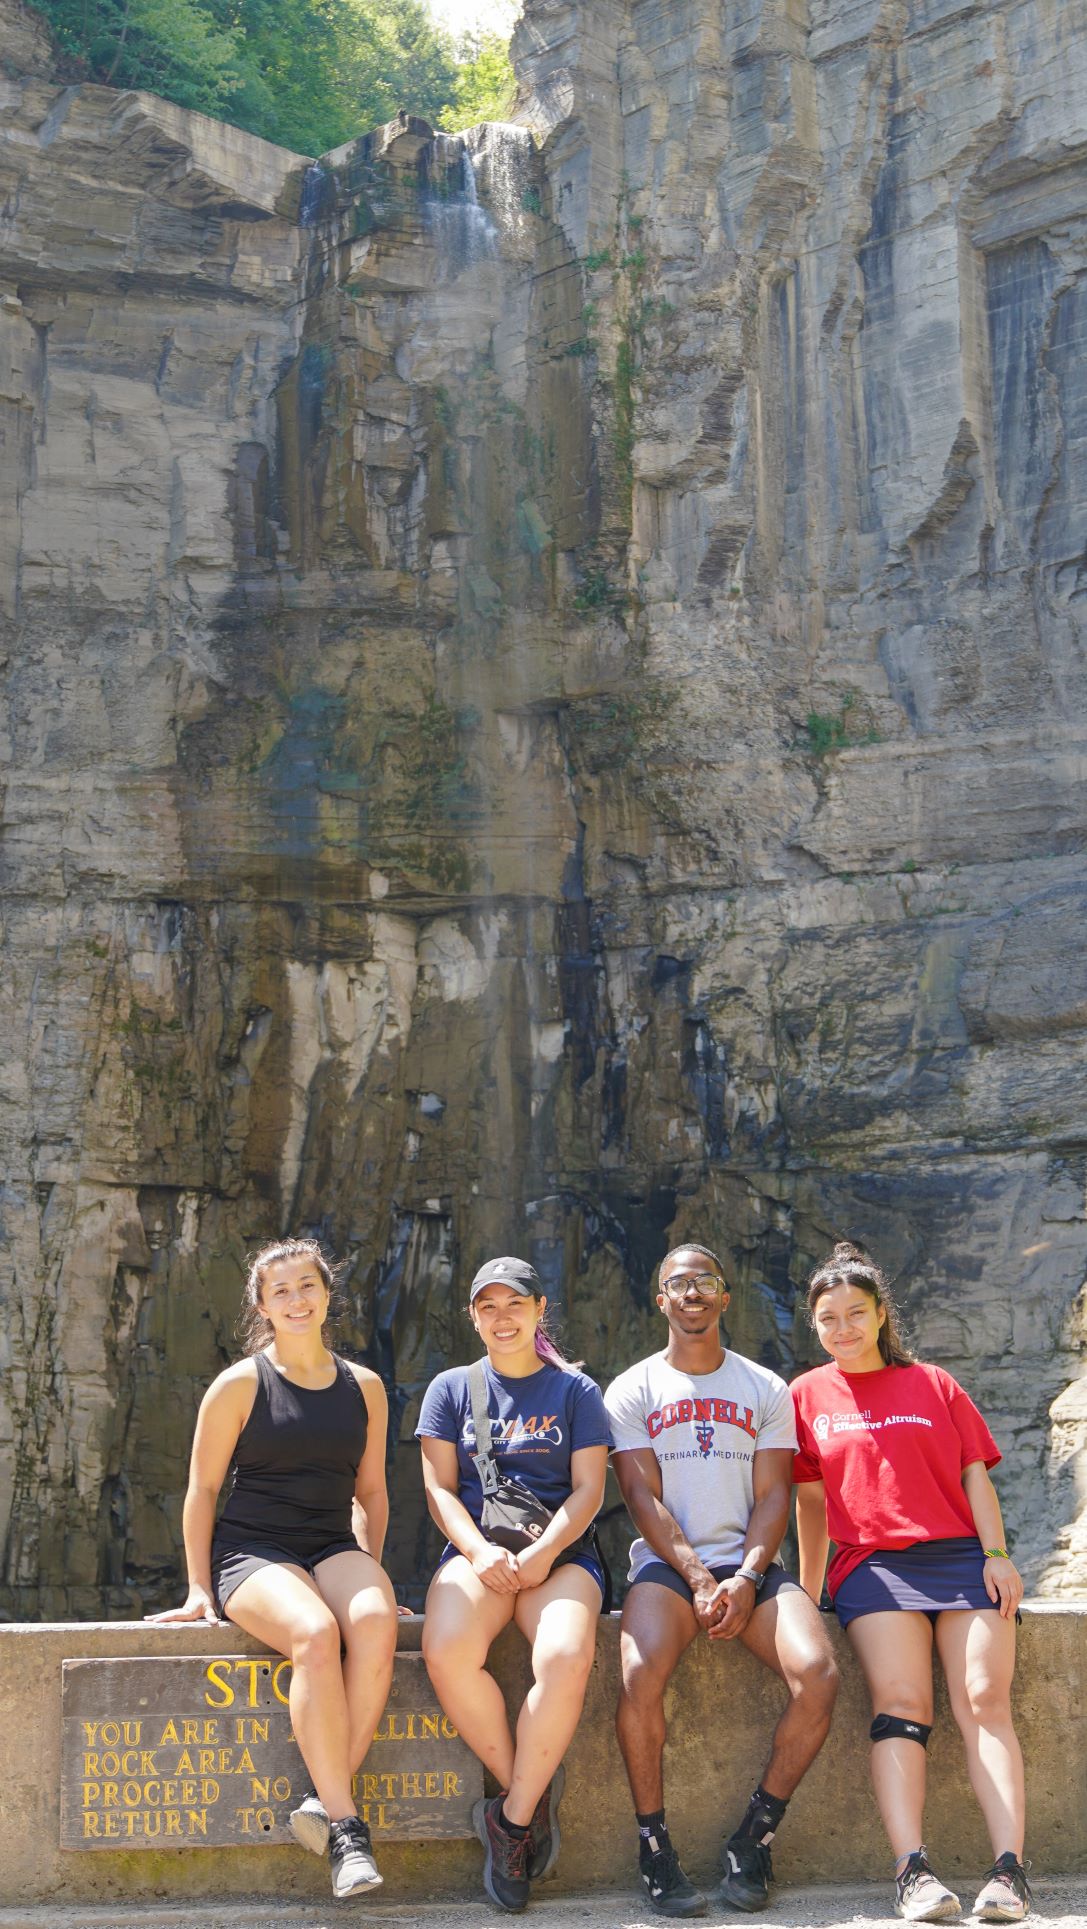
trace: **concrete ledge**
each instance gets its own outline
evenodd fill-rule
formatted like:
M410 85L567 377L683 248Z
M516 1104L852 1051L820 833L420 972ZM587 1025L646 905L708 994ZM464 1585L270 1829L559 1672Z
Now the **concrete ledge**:
M216 1922L213 1898L278 1898L286 1920L309 1921L305 1902L327 1902L327 1869L294 1847L79 1853L58 1848L61 1662L66 1658L195 1653L259 1654L265 1650L235 1630L112 1624L12 1625L0 1629L0 1758L5 1763L4 1854L0 1862L0 1908L31 1910L49 1903L52 1921L83 1905L82 1924L113 1924L107 1905L153 1901L168 1922L170 1905L207 1897L207 1910L186 1913L187 1922ZM721 1831L735 1819L763 1764L769 1734L781 1704L781 1686L740 1649L727 1652L697 1641L677 1673L669 1692L668 1800L676 1839L693 1878L713 1880ZM1038 1871L1069 1874L1087 1869L1087 1718L1084 1707L1087 1609L1038 1605L1027 1609L1021 1639L1015 1708L1028 1771L1028 1851ZM831 1738L794 1800L774 1853L784 1905L787 1885L876 1881L886 1890L888 1854L867 1781L867 1701L852 1657L834 1629L843 1669L843 1691ZM629 1796L611 1727L618 1677L618 1618L603 1621L583 1719L568 1756L562 1856L540 1896L583 1896L595 1889L637 1893ZM962 1751L940 1684L931 1756L927 1841L943 1875L975 1882L989 1859L988 1843L967 1786ZM428 1899L478 1898L480 1851L474 1843L391 1843L382 1848L383 1912ZM509 1698L518 1702L527 1684L527 1649L511 1630L494 1649L494 1669ZM419 1649L421 1619L401 1623L401 1650Z

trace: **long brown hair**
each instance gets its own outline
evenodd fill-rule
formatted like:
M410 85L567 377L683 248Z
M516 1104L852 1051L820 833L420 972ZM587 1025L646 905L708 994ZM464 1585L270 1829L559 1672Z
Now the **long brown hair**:
M903 1337L896 1309L886 1277L881 1268L859 1247L851 1242L843 1241L836 1244L829 1256L810 1277L807 1290L807 1305L810 1323L815 1330L815 1306L824 1293L841 1284L854 1286L865 1292L877 1306L885 1308L885 1319L879 1330L878 1343L881 1356L887 1365L907 1365L915 1362L916 1357Z
M334 1268L317 1240L312 1238L286 1238L264 1245L251 1260L247 1276L242 1307L236 1329L245 1354L251 1355L265 1349L272 1337L273 1328L259 1303L266 1273L275 1263L295 1259L308 1259L314 1264L331 1296L335 1286Z

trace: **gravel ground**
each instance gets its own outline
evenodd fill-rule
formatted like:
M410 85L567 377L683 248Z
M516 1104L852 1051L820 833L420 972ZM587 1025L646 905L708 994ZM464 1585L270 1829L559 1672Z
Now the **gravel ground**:
M391 1929L494 1929L510 1918L482 1901L404 1905L390 1899L367 1903L255 1905L205 1901L159 1907L90 1908L57 1905L28 1911L0 1909L0 1929L353 1929L367 1920ZM787 1888L762 1918L773 1929L853 1929L860 1923L871 1929L891 1929L898 1921L891 1912L889 1887L866 1886ZM659 1929L663 1918L643 1908L637 1895L604 1893L591 1896L536 1898L524 1918L542 1929ZM1087 1877L1038 1880L1035 1886L1035 1915L1058 1929L1087 1929ZM738 1926L746 1918L713 1905L705 1922Z

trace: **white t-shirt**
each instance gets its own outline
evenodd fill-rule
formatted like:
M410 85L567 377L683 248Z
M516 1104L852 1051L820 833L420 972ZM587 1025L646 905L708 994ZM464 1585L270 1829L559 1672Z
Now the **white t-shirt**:
M796 1449L794 1405L785 1382L770 1370L728 1351L720 1367L710 1374L692 1375L675 1369L660 1352L632 1366L610 1383L605 1395L615 1451L651 1448L661 1468L663 1502L706 1567L740 1563L753 1500L753 1460L756 1449ZM630 1578L659 1557L640 1536L631 1546Z

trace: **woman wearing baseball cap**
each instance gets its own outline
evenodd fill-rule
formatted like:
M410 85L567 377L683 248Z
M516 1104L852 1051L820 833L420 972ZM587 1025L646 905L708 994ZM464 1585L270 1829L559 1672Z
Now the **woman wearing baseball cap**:
M468 1312L486 1350L477 1367L453 1367L437 1376L425 1393L417 1428L429 1508L448 1541L428 1594L422 1651L443 1707L501 1791L479 1802L473 1819L485 1849L484 1884L493 1901L511 1912L525 1908L530 1882L548 1872L559 1852L557 1810L562 1787L562 1760L581 1713L607 1581L590 1529L602 1502L610 1436L602 1396L596 1383L562 1356L543 1325L547 1304L538 1275L528 1262L509 1256L488 1261L472 1280ZM485 1666L491 1642L512 1619L530 1643L534 1678L512 1735L500 1687ZM497 1502L507 1502L507 1522L522 1519L525 1528L496 1525ZM491 1436L478 1441L473 1406Z

